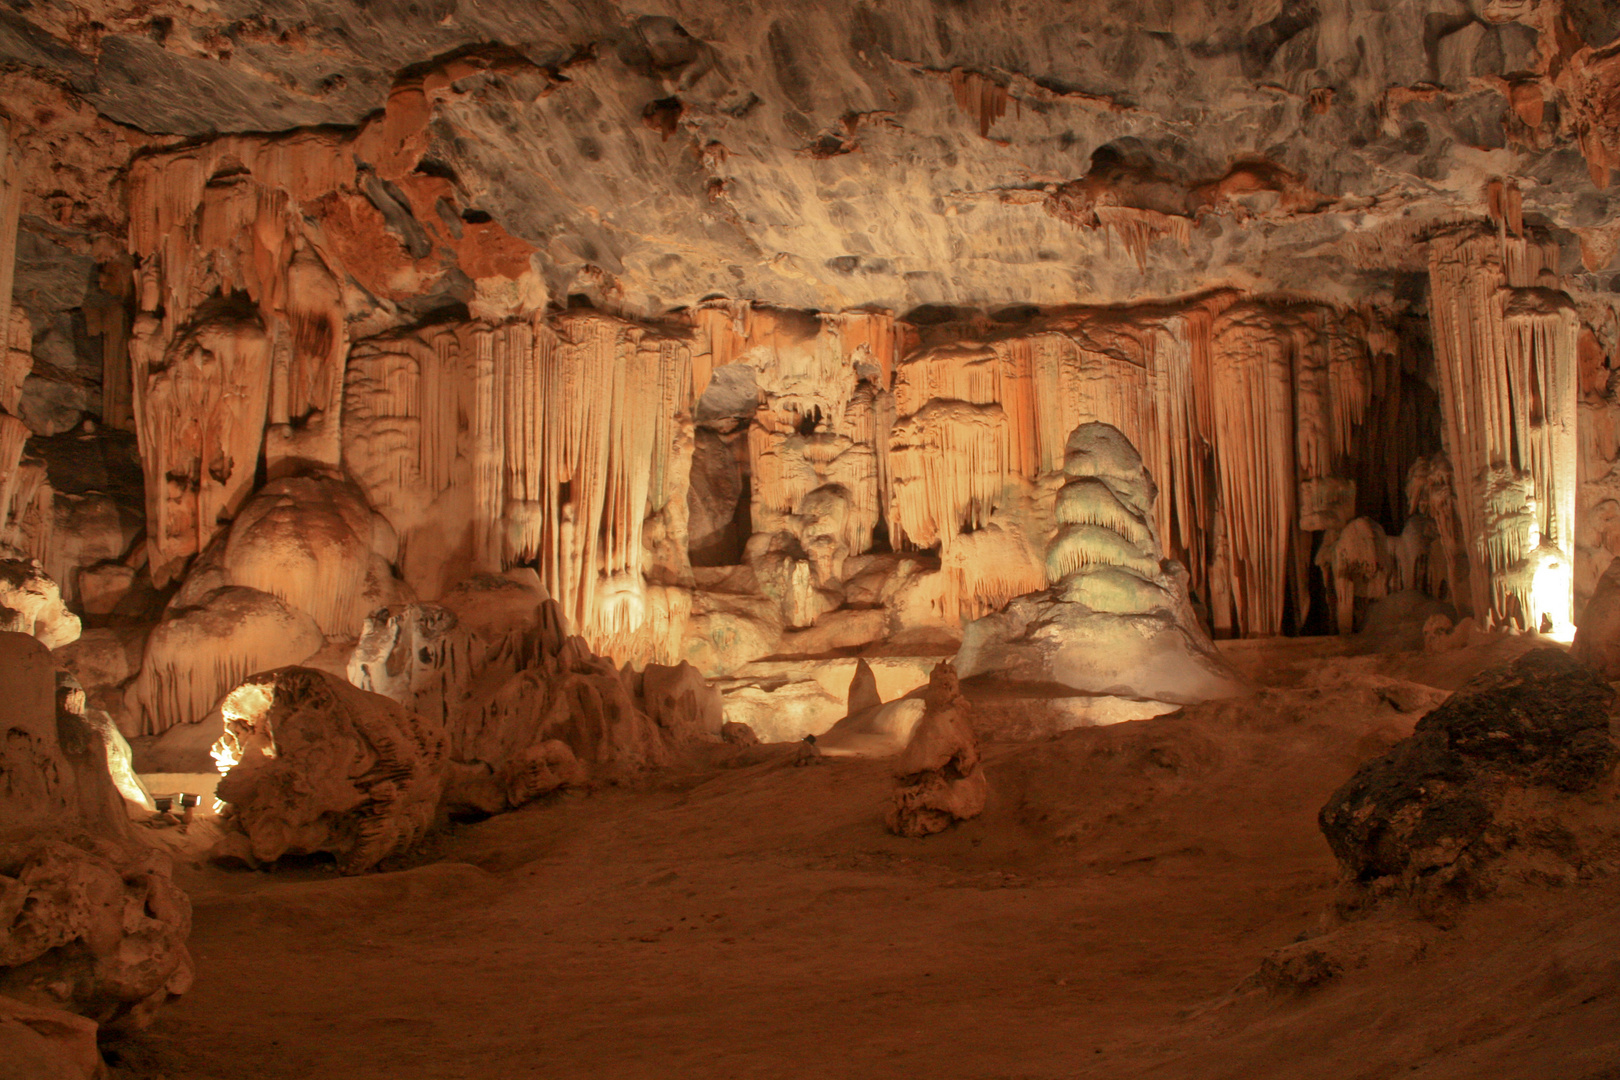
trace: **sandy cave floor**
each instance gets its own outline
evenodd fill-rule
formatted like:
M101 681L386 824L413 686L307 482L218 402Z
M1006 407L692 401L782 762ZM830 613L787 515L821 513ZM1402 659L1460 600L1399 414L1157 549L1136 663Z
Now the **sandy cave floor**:
M1337 649L1242 645L1234 659L1269 685L1254 699L1037 742L986 746L990 802L983 817L927 841L896 839L881 826L892 783L886 763L839 759L794 768L791 747L724 749L647 783L570 794L477 824L449 827L411 867L344 880L320 864L260 874L187 861L179 873L195 904L196 987L146 1031L108 1044L116 1076L175 1080L590 1077L1283 1078L1620 1078L1620 873L1558 888L1522 886L1435 923L1395 909L1343 930L1366 946L1339 980L1303 994L1271 993L1248 981L1267 954L1317 927L1334 898L1336 867L1314 821L1318 807L1361 761L1382 751L1467 675L1524 646L1505 640L1446 655L1326 656Z

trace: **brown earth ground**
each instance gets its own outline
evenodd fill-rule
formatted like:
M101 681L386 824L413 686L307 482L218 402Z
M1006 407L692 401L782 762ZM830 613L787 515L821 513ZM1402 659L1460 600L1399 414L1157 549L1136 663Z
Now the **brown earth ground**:
M893 784L886 763L843 759L795 768L791 746L716 750L702 763L638 783L568 794L480 824L449 826L412 866L345 880L317 864L258 874L187 860L180 874L195 903L196 986L145 1032L109 1043L116 1076L175 1080L618 1078L1246 1078L1620 1078L1620 867L1562 888L1525 883L1436 920L1393 906L1331 937L1344 973L1313 990L1279 990L1254 977L1269 953L1327 925L1338 873L1314 817L1331 791L1472 673L1527 646L1523 639L1498 639L1454 654L1350 655L1333 643L1236 643L1229 655L1265 688L1252 699L1030 743L985 745L991 799L983 817L925 841L894 838L881 825Z

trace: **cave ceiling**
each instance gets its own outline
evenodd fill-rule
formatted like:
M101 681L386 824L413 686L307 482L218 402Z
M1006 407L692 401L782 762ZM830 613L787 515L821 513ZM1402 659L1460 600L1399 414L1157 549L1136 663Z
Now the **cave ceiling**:
M445 220L491 221L533 249L532 265L554 304L581 295L597 306L646 317L718 294L819 310L1128 302L1228 287L1343 303L1400 293L1404 276L1422 272L1424 231L1484 214L1492 183L1511 177L1527 222L1552 232L1571 288L1607 291L1613 278L1615 191L1604 185L1620 144L1613 98L1620 83L1620 12L1603 0L1243 0L1087 0L1083 2L621 3L369 2L38 2L0 10L1 84L20 148L57 175L32 184L24 221L70 248L123 227L116 190L129 154L223 134L357 128L405 84L430 88L415 170L449 182Z

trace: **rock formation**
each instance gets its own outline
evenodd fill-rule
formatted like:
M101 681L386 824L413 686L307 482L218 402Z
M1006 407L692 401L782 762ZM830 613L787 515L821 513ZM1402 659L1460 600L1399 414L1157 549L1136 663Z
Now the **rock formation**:
M273 863L284 855L332 854L344 873L359 873L419 841L433 821L444 785L445 736L442 726L409 712L391 700L353 687L335 675L291 666L241 682L221 703L225 730L214 751L222 776L217 791L230 830L222 854L242 857L254 864Z
M106 1071L96 1040L98 1025L78 1015L58 1009L29 1005L11 998L0 998L0 1054L8 1063L8 1069L21 1080L104 1080Z
M133 841L123 799L111 776L105 730L87 722L70 686L59 703L56 669L43 645L22 633L0 632L0 673L7 691L0 699L0 726L8 733L0 750L0 995L49 1009L65 1009L99 1023L142 1024L166 1001L189 988L193 966L185 944L190 928L190 902L172 882L167 857Z
M81 619L63 605L58 584L44 573L37 560L0 559L0 630L19 632L34 636L48 648L54 649L77 640L81 632Z
M1003 611L969 623L957 661L961 675L1029 686L1038 694L1054 685L1073 697L1063 702L1070 724L1108 722L1154 715L1180 705L1240 693L1240 679L1219 659L1191 612L1182 568L1161 558L1154 521L1155 485L1130 441L1114 426L1096 421L1076 428L1065 446L1064 481L1055 498L1056 529L1046 549L1046 577L1055 584L1049 589L1016 598Z
M130 684L127 709L134 732L156 735L177 724L199 722L213 710L223 696L251 674L281 665L301 663L320 650L325 641L312 617L288 606L272 594L238 586L225 586L203 593L194 604L171 609L149 635L139 676Z
M890 831L902 836L919 837L939 832L958 822L976 817L983 809L988 790L970 717L971 707L961 694L957 676L949 663L942 663L933 671L925 694L923 714L892 767L899 786L885 821Z
M1512 877L1557 881L1572 879L1591 863L1614 857L1617 825L1605 804L1620 750L1610 731L1615 693L1604 681L1560 650L1542 647L1478 676L1417 722L1413 735L1362 768L1330 797L1318 820L1351 885L1365 891L1436 897L1477 895Z
M41 562L74 612L94 624L148 625L174 587L120 721L132 733L195 720L250 671L346 653L375 608L446 602L463 581L529 573L593 654L636 667L691 663L767 736L797 737L840 717L842 689L808 667L865 653L910 656L917 676L961 643L965 625L1063 583L1047 556L1068 435L1083 423L1109 423L1136 449L1159 494L1143 512L1161 558L1185 568L1183 628L1215 637L1353 631L1365 601L1416 587L1481 625L1565 634L1620 545L1620 316L1614 25L1575 1L1439 9L1348 0L1339 8L1108 9L1060 19L1040 4L989 13L901 0L802 9L774 0L722 16L700 4L657 16L606 7L358 11L340 33L270 3L262 25L222 9L150 16L87 0L71 19L47 5L19 9L0 43L6 102L0 174L0 545ZM174 661L212 605L226 644ZM133 449L139 480L74 475ZM786 657L807 661L795 678L758 668ZM287 647L257 639L273 623Z

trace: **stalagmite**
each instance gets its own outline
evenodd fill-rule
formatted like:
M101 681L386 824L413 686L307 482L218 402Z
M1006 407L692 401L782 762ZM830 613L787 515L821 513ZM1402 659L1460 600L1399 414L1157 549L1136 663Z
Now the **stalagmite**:
M983 811L987 795L987 786L976 738L970 721L971 707L961 693L956 673L948 662L942 662L934 669L921 703L921 715L893 766L898 788L885 821L890 831L902 836L921 837L940 832L958 822L974 818Z
M1056 528L1046 548L1046 574L1052 586L1014 600L1003 610L967 624L955 666L963 678L1046 689L1057 727L1067 727L1148 717L1183 703L1232 696L1241 691L1241 682L1220 658L1191 613L1185 574L1175 563L1162 562L1152 520L1157 491L1136 450L1117 428L1099 421L1080 425L1068 441L1063 484L1055 501ZM1052 698L1053 685L1069 688L1069 694Z

